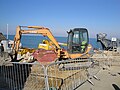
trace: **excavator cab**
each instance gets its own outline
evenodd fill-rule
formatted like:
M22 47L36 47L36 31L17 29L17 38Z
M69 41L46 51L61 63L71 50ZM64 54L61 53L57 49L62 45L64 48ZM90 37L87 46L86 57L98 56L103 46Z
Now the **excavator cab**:
M88 36L88 32L87 29L83 28L76 28L74 29L69 31L68 33L68 37L67 46L68 44L67 49L68 53L73 54L81 53L85 53L86 49L88 45L89 40Z

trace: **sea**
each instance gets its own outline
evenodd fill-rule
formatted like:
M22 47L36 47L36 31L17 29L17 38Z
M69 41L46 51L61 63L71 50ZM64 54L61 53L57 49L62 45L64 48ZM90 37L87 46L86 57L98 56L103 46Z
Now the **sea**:
M21 39L21 43L23 47L33 48L37 48L39 43L43 42L42 41L42 40L47 39L49 38L45 37L44 37L40 35L41 36L37 35L22 35ZM101 44L97 42L97 39L95 38L89 38L89 44L91 44L93 48L98 49L102 49ZM67 43L67 37L61 37L57 36L55 37L58 42L63 43ZM8 35L8 39L10 40L14 40L14 35ZM6 35L5 34L5 36L6 36ZM63 46L63 48L64 48L64 47Z

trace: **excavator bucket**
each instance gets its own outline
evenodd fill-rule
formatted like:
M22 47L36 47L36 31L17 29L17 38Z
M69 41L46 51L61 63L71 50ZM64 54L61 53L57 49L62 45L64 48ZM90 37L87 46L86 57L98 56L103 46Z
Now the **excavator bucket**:
M57 54L52 50L39 49L37 50L33 53L33 57L38 61L43 64L45 64L55 61L57 57Z

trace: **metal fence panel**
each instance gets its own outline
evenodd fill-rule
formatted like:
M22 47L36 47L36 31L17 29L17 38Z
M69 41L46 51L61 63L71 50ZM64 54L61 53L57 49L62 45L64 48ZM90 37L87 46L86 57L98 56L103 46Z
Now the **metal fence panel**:
M8 62L10 63L5 63L5 64L0 66L0 88L3 88L9 90L39 90L47 88L45 86L45 82L44 67L42 65L34 63L24 63L12 62Z
M72 60L67 60L69 61L61 61L50 64L47 68L48 81L49 85L49 89L60 90L71 90L75 89L85 82L87 81L88 77L87 78L88 72L87 74L87 69L89 66L88 62L80 62ZM82 64L84 63L84 65Z

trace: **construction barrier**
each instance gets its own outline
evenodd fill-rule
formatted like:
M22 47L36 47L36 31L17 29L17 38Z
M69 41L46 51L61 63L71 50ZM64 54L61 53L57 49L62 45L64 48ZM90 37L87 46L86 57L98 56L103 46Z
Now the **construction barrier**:
M45 77L44 73L45 69L44 71L44 66L36 63L24 63L14 62L11 62L7 63L3 64L5 65L0 66L0 88L2 88L8 90L39 90L43 89L42 90L46 88L45 81Z
M80 61L82 60L68 60L66 61L61 61L53 63L52 63L49 65L47 67L48 83L49 86L48 90L52 88L52 90L72 90L76 89L85 82L86 82L88 78L88 74L87 69L89 67L90 63L86 62L86 63Z
M1 65L0 66L0 89L13 90L72 90L78 87L86 81L87 81L88 77L86 76L88 75L87 70L88 66L87 68L85 64L85 66L77 61L77 62L70 60L72 61L68 60L70 61L61 61L52 63L46 66L42 65L39 63L31 63L13 62L6 62Z

